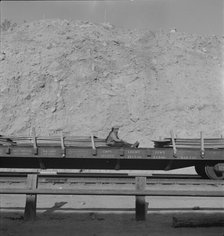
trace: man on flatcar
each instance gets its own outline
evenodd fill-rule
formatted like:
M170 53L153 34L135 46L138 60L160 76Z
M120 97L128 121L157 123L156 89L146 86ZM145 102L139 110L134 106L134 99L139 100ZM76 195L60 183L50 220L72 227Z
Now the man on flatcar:
M119 126L113 126L109 134L106 139L106 144L111 147L127 147L138 148L139 144L139 142L138 141L133 144L129 143L124 141L118 137Z
M0 145L9 145L9 144L11 145L15 145L17 143L15 142L10 138L0 135Z

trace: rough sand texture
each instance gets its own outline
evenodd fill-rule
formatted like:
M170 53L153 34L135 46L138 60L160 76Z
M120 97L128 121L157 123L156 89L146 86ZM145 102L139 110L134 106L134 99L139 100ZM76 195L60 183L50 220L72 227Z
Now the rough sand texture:
M116 28L108 24L93 24L89 22L74 22L58 20L43 20L17 26L13 31L1 32L0 73L0 134L29 135L31 127L35 127L38 135L53 135L63 131L67 135L87 135L91 133L104 138L115 123L121 125L121 138L131 142L139 140L142 146L152 146L151 139L168 136L171 129L174 129L179 137L199 137L199 131L204 131L206 137L218 136L224 133L223 73L224 37L194 35L178 32L128 30ZM142 235L223 236L224 228L172 228L172 216L183 213L183 207L191 209L189 217L194 217L193 207L197 206L223 209L223 202L217 202L212 199L203 200L182 198L170 200L164 199L155 199L150 202L150 207L160 208L160 212L156 211L149 212L146 223L134 221L133 199L123 198L64 197L58 196L38 197L38 220L32 223L23 221L22 218L25 201L25 196L1 196L0 201L1 212L0 225L0 236L47 236L72 235L83 236Z
M113 124L121 124L121 137L131 142L139 140L142 146L152 146L150 139L169 136L170 129L174 129L179 137L199 137L199 131L204 131L206 136L219 136L224 132L223 96L223 48L224 42L222 37L194 35L178 32L127 30L114 27L108 24L95 24L88 22L72 22L65 20L42 20L17 26L13 31L2 32L1 37L0 82L0 133L11 134L28 135L32 126L36 127L37 134L45 135L58 134L63 130L67 135L88 135L92 133L102 137L106 136Z

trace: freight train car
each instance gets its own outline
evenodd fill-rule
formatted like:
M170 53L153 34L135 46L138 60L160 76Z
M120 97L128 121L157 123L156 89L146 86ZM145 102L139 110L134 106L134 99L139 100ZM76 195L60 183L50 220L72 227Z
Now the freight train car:
M108 147L104 140L93 136L87 137L81 136L59 137L36 137L35 135L31 137L22 137L0 136L0 172L2 168L31 168L54 169L75 169L128 170L171 170L194 166L196 171L201 177L219 180L224 178L224 138L203 139L203 137L196 139L178 139L173 137L160 140L154 140L154 148L124 148Z

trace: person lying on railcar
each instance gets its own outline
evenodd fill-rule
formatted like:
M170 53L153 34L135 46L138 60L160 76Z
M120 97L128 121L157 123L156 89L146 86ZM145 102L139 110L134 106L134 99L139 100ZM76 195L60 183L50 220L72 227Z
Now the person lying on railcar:
M111 147L127 147L138 148L139 144L139 142L138 141L133 144L129 143L124 141L118 137L119 126L113 126L109 134L106 139L106 144Z
M16 145L16 142L15 142L11 139L2 135L0 135L0 145Z

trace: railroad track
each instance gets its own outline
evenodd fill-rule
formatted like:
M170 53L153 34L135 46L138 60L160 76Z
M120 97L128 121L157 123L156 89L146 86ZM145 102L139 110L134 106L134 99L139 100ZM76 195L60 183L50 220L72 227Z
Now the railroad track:
M68 175L61 174L63 175L40 175L38 182L41 184L45 184L49 183L56 184L135 184L135 176L123 175L125 174L119 175L102 175L88 174L84 176L83 174ZM206 185L212 185L219 186L224 185L224 180L217 180L203 179L195 175L161 175L157 174L147 177L146 185ZM26 174L20 175L16 175L2 174L1 172L0 179L0 184L7 183L26 183Z

